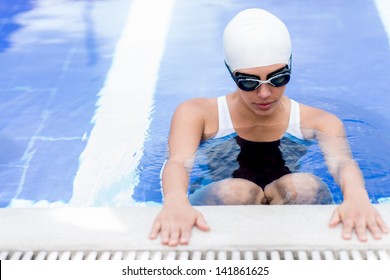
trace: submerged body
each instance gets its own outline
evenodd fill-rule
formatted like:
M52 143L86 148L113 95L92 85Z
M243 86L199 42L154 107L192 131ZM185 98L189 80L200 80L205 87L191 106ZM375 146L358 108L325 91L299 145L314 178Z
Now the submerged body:
M283 95L285 88L276 88L263 84L256 92L236 92L226 96L226 107L218 104L225 103L217 98L189 100L181 105L175 114L174 119L179 118L186 122L198 112L203 112L198 121L199 130L203 130L201 139L190 139L191 133L183 127L175 129L172 123L171 133L180 134L180 141L186 141L185 145L197 141L186 157L181 150L180 157L186 162L193 157L200 143L217 137L222 137L230 133L235 133L237 142L241 147L237 160L239 164L239 168L233 172L232 177L207 186L195 191L190 198L192 202L198 205L207 204L254 204L257 200L267 204L284 201L288 199L290 203L317 203L318 199L315 194L321 187L325 187L321 180L313 175L292 173L286 166L278 145L281 139L287 136L300 140L313 140L315 131L327 130L310 122L316 119L322 124L328 123L331 127L340 130L333 134L337 137L343 137L343 128L341 122L332 115L320 110L300 104ZM176 145L170 141L170 158L165 167L163 175L163 184L166 179L164 175L172 158ZM268 146L259 148L264 149L262 155L254 156L259 146ZM307 182L304 192L303 187L295 188L304 181L311 182L309 187ZM242 198L248 190L253 194L243 201ZM350 151L344 147L339 147L343 154ZM283 190L278 190L279 182L283 182ZM254 197L252 188L259 193ZM257 105L267 103L267 107ZM195 124L186 128L193 129ZM307 188L311 188L311 192L307 192ZM277 65L270 69L281 67ZM287 180L291 183L286 185Z
M240 152L230 160L236 160L236 168L231 172L230 176L210 185L196 189L189 197L192 205L258 204L283 203L328 204L333 202L330 191L321 179L311 174L303 173L296 173L297 160L306 153L306 145L310 145L313 135L309 135L305 138L301 128L301 106L304 111L310 109L286 97L273 103L280 103L280 110L286 112L285 117L279 121L281 130L274 134L269 133L269 137L263 138L267 130L272 130L276 123L268 125L264 123L250 126L250 123L241 126L248 132L244 136L239 135L243 129L235 127L229 107L233 109L236 93L231 95L219 97L217 101L213 99L195 100L189 102L205 103L205 111L212 112L216 119L211 119L205 122L218 123L215 135L202 141L207 142L217 139L234 137ZM231 162L218 162L224 166L217 168L226 168ZM257 109L261 111L267 111L268 109ZM219 161L215 157L212 161ZM220 149L224 149L222 143ZM228 150L226 154L232 152Z
M228 102L228 96L222 96L217 99L218 103L218 130L215 136L202 142L199 149L210 161L202 164L210 166L215 169L229 169L229 164L236 168L229 175L224 172L224 176L230 175L233 178L241 178L249 180L255 183L263 189L269 183L281 177L297 170L299 165L298 161L307 152L307 147L311 145L313 141L306 141L302 134L300 126L300 105L295 101L290 99L290 111L287 130L281 138L273 141L252 141L244 138L236 133L231 117ZM213 176L212 181L223 179L218 176ZM223 162L217 157L220 157L231 162ZM210 172L221 173L216 170ZM233 148L231 143L226 142L234 142ZM218 153L218 150L225 151ZM217 141L217 145L212 143ZM203 152L203 147L207 151Z

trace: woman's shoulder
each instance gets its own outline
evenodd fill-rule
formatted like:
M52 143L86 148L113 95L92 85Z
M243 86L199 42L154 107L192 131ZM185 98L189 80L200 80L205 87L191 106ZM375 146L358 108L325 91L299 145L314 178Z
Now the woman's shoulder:
M186 104L188 105L186 106L192 106L205 107L212 106L216 104L218 98L212 98L199 97L195 98L192 98L188 99L181 103L181 105Z
M187 100L186 100L180 104L179 105L176 110L177 111L183 111L189 113L206 114L217 110L217 98L192 98Z
M342 122L340 118L334 114L322 109L316 107L300 104L301 127L310 131L316 131L323 132L329 134L336 135L340 135L344 133L344 127Z
M187 125L193 124L193 126L198 125L202 127L203 133L202 139L208 138L215 133L218 128L218 111L217 98L193 98L185 101L180 104L177 108L174 115L173 120L173 124L177 121L183 121Z

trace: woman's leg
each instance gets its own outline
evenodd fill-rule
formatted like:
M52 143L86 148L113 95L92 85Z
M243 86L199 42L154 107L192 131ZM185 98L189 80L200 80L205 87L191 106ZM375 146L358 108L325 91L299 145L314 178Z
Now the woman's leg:
M267 185L264 190L265 197L269 204L333 204L333 198L327 185L318 177L312 174L306 173L291 173L283 176Z
M189 196L190 201L192 205L239 205L264 204L266 201L264 197L264 193L262 189L256 184L250 181L245 179L235 178L229 178L211 184L204 187L196 191Z

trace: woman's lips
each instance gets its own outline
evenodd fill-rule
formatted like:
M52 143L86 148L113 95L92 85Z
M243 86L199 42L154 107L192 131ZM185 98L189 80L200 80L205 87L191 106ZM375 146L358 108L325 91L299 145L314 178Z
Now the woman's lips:
M266 103L254 103L257 108L261 110L266 110L270 109L270 106L271 108L273 102L268 102Z

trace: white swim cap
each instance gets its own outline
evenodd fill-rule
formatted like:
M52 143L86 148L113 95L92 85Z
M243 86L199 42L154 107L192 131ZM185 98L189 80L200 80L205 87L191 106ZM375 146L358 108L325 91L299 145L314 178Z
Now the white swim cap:
M288 30L283 22L271 13L261 9L247 9L237 14L225 28L223 38L223 44L225 60L233 73L236 69L259 67L282 63L287 64L291 55L291 42Z

